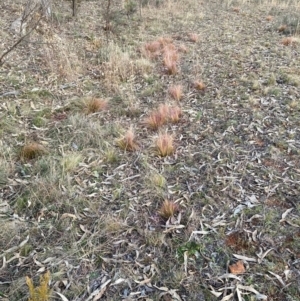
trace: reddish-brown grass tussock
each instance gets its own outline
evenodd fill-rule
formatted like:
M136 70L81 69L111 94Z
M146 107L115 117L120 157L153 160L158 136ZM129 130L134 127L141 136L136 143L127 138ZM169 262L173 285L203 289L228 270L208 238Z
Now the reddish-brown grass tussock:
M164 104L160 105L158 110L162 116L166 116L165 117L168 122L175 123L179 122L179 120L182 114L182 111L180 107L176 106L171 106L168 104Z
M281 41L281 44L285 46L295 45L293 44L295 44L297 40L293 37L285 37L287 38L283 38Z
M108 104L106 100L101 99L97 98L93 98L89 100L87 100L86 105L86 113L89 114L90 114L102 111L106 109L107 109Z
M175 49L173 49L170 47L165 47L164 49L163 58L163 62L168 74L173 75L177 73L178 71L177 67L178 57L179 59L178 54Z
M269 14L266 18L267 21L272 21L274 17L270 15Z
M178 72L178 70L176 62L175 62L171 60L169 59L171 58L165 57L164 60L164 65L166 69L167 73L167 74L172 75L177 74Z
M153 41L153 42L146 43L144 47L144 52L147 57L153 58L159 56L161 53L161 43L157 41Z
M278 32L285 32L283 31L287 30L287 25L283 24L284 25L280 25L278 28Z
M180 44L178 48L179 52L186 53L188 52L188 48L183 44Z
M166 37L161 37L159 38L158 38L157 42L159 42L161 46L165 46L169 44L172 44L173 40L172 38Z
M178 204L173 202L174 201L166 200L165 200L161 206L158 212L161 217L165 220L167 220L171 217L175 215L175 214L179 212L179 208Z
M201 81L195 81L193 84L193 85L196 90L203 91L206 89L206 85Z
M21 151L20 156L22 160L30 160L38 157L46 153L46 150L44 146L40 144L35 142L31 142L23 146L22 150Z
M168 118L171 123L178 123L182 115L182 111L180 107L176 106L172 107L169 108Z
M136 139L134 131L131 127L122 137L117 140L117 143L120 148L127 151L134 151L139 149L139 145L138 144L136 141Z
M146 43L144 46L143 52L147 57L154 58L162 54L164 48L167 47L173 47L171 46L172 40L173 39L165 37L161 37L156 40L151 42ZM173 46L175 47L174 44Z
M155 130L162 126L163 125L167 122L167 114L163 113L161 110L157 110L152 112L151 112L149 116L145 118L144 123L148 128Z
M160 133L156 139L155 143L158 155L162 157L165 157L170 155L174 153L174 149L175 151L173 140L174 142L173 136L167 133Z
M177 73L178 72L177 65L179 57L177 50L174 44L172 44L172 39L170 38L162 37L157 40L152 42L146 43L141 51L145 54L144 55L150 58L156 58L161 55L163 56L163 63L165 67L168 74L172 75Z
M190 33L189 36L189 40L194 43L198 42L199 41L199 37L198 34L194 33Z
M169 93L174 100L179 101L182 99L183 89L182 85L174 85L170 87L169 88Z
M169 111L170 105L168 104L161 104L158 109L158 110L162 116L165 116L163 117L167 120L169 116Z
M178 55L176 47L172 44L169 44L167 45L163 48L164 58L166 57L170 58L170 60L177 62L179 59L179 55Z

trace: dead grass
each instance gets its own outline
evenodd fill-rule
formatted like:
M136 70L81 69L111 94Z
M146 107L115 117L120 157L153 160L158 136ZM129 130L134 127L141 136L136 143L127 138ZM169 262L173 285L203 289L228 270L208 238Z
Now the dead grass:
M199 40L199 35L196 33L190 33L189 36L189 40L194 43L197 43Z
M287 38L283 38L281 41L281 44L285 46L295 45L293 44L297 43L297 39L294 37L285 37Z
M117 143L120 148L127 151L134 151L139 149L139 146L136 140L136 137L133 128L131 128L126 131L125 135L124 135L117 140Z
M278 32L283 32L287 29L287 25L283 24L284 25L280 25L278 28Z
M34 159L46 153L46 149L43 145L36 142L31 142L26 144L25 144L22 149L20 155L21 159L26 161Z
M178 204L177 204L172 201L168 200L164 200L164 201L159 210L159 214L163 219L167 220L172 217L177 213L179 212L179 208Z
M173 136L167 133L159 133L155 141L156 149L159 156L164 157L168 156L173 154L175 150L174 144L174 140Z
M182 85L174 85L170 87L169 88L169 93L174 100L179 101L182 99L183 93L183 89Z
M177 73L178 71L177 65L178 63L179 56L176 50L174 45L170 44L169 44L165 46L163 50L163 62L168 74L173 75Z
M206 89L206 85L201 81L197 80L198 81L194 81L193 85L196 90L203 91Z
M271 21L275 18L273 16L269 15L266 17L267 22L268 21Z
M86 101L86 113L89 114L90 114L102 111L107 109L108 107L108 103L106 100L98 98L92 98Z
M169 108L168 118L171 123L178 123L180 120L182 115L182 111L180 107L176 106L174 106Z
M166 116L164 116L158 111L152 111L149 116L144 120L144 124L151 129L156 130L160 127L165 124L166 120Z

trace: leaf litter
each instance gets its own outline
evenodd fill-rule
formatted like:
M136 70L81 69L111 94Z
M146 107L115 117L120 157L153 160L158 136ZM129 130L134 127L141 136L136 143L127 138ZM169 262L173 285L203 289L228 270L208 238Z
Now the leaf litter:
M99 31L99 17L104 13L94 1L82 2L80 8L81 18L72 23L65 17L60 33L79 66L71 65L62 56L41 65L46 56L25 43L8 58L20 63L20 69L9 63L1 67L0 140L0 225L3 230L0 236L0 291L8 300L28 300L28 292L24 286L26 275L36 279L47 271L51 272L50 286L61 300L244 300L248 294L259 300L280 300L296 298L299 294L299 196L300 169L299 94L297 86L298 43L282 44L284 32L278 32L278 23L292 12L280 3L263 3L257 7L240 1L239 7L232 7L229 2L217 3L209 1L200 4L186 0L186 6L171 1L159 8L149 6L142 9L143 20L125 18L131 25L120 30L120 36L110 33L111 43L106 43L107 33ZM152 139L157 133L143 124L142 120L169 102L184 114L174 123L162 123L162 130L172 134L176 148L166 157L159 157L153 150ZM139 148L132 147L133 152L122 151L115 145L120 133L134 125ZM180 53L180 60L176 60L176 72L167 71L160 59L161 45L168 45L174 55L184 46L186 51ZM47 151L21 162L17 155L28 140L47 146ZM88 95L90 99L109 99L109 107L87 115L81 103ZM165 199L181 206L173 215L164 220L158 212ZM9 23L9 10L21 11L21 1L13 5L6 2L0 20ZM159 46L159 54L141 60L139 51L144 45L154 49ZM182 89L175 96L169 95L169 87L181 84ZM163 177L165 184L149 180L152 172ZM0 36L7 36L4 26L0 26ZM54 67L63 62L69 68L63 69ZM74 27L81 34L73 40ZM154 26L157 30L150 33L145 29ZM272 9L274 19L266 20ZM54 48L45 55L54 56ZM65 52L62 43L56 46ZM89 26L83 25L89 17ZM33 54L26 59L28 50ZM41 70L38 74L29 70Z

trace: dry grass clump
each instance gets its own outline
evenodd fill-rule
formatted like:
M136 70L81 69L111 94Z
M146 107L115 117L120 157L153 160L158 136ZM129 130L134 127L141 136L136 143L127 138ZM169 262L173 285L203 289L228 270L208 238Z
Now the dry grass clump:
M193 85L196 90L203 91L206 89L206 85L201 81L195 81L193 84Z
M186 53L188 52L188 48L183 44L180 44L178 48L179 52Z
M171 44L172 44L173 40L172 38L168 37L159 37L157 41L161 44L159 45L165 46Z
M38 157L46 153L46 150L44 146L38 143L34 142L31 142L23 146L22 150L20 155L22 160L30 160Z
M178 123L182 115L182 111L180 107L176 106L172 107L169 107L168 118L171 123Z
M163 50L163 62L168 74L173 75L177 73L178 72L177 65L179 57L175 47L173 44L169 44L165 46Z
M147 127L153 130L157 130L160 127L165 124L167 120L167 116L163 114L160 110L156 110L156 111L151 112L149 116L146 119L145 117L144 123Z
M178 72L177 65L179 57L178 54L177 50L174 44L172 39L167 37L160 37L160 38L152 42L146 43L143 48L142 51L146 57L152 58L156 58L161 55L163 56L163 63L166 69L168 74L172 75L177 73Z
M157 151L159 156L164 157L168 156L173 154L175 149L174 145L174 141L173 136L167 133L160 133L156 139L155 143Z
M158 41L155 41L147 43L144 46L144 52L147 57L153 58L159 56L161 52L161 45Z
M178 212L179 212L179 208L178 204L173 202L174 201L166 200L165 200L160 208L158 212L161 217L166 220L173 216Z
M182 85L174 85L170 87L169 88L169 93L173 99L177 100L175 101L180 101L182 99L182 95L183 89Z
M139 146L137 142L136 143L136 139L134 131L131 127L122 137L117 140L117 143L120 148L124 150L131 151L133 151L138 150Z
M168 122L175 123L179 122L179 120L182 114L182 111L180 107L176 106L171 106L168 104L164 104L160 105L158 110L160 113Z
M269 14L266 18L267 21L272 21L274 17L270 15Z
M287 25L283 24L284 25L280 25L278 28L278 32L283 32L287 30Z
M199 37L198 34L194 33L190 33L189 36L189 40L194 43L198 42L199 41Z
M283 38L281 41L281 44L285 46L287 46L294 45L297 41L297 39L293 37L285 37L287 38Z
M106 109L107 109L108 104L106 100L101 99L97 98L93 98L86 101L86 113L89 114L90 114L102 111Z
M167 37L161 37L156 40L145 44L142 51L147 57L154 58L158 56L162 53L164 47L165 47L168 45L172 44L172 39Z
M182 115L182 111L180 107L176 106L171 106L168 104L161 104L158 109L150 113L150 115L144 120L144 124L149 128L155 130L156 130L160 127L168 122L175 123L179 122L180 118Z

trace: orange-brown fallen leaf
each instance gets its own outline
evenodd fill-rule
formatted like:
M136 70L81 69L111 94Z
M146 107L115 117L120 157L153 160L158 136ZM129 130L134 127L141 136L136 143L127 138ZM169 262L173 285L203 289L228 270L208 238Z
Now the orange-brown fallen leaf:
M234 264L230 265L229 264L229 269L230 273L234 274L238 275L236 274L241 274L245 272L245 268L242 260L240 260Z

